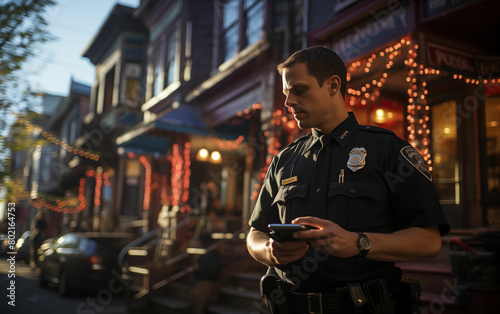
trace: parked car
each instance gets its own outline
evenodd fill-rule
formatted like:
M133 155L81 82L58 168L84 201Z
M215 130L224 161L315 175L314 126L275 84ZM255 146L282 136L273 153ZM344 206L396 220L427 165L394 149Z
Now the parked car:
M117 256L123 247L133 240L128 234L106 233L85 233L71 232L60 236L55 239L52 245L43 251L40 256L40 269L39 286L45 286L50 282L54 283L58 285L58 291L61 296L67 296L73 289L98 290L108 287L113 277L121 277L121 270L118 266ZM112 286L117 286L116 282Z
M30 262L30 258L32 242L30 238L31 231L25 231L22 235L17 241L15 246L16 258L17 261L24 261L28 263Z
M7 251L8 239L6 234L0 234L0 256L5 256L7 255Z
M38 249L38 256L42 257L41 256L43 253L45 251L53 246L55 241L57 240L57 237L51 237L42 242L42 243Z

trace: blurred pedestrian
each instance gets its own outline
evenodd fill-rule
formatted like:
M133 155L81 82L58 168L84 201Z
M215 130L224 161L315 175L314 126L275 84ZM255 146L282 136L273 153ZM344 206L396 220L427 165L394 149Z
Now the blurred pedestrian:
M38 250L43 242L46 238L46 230L47 224L45 211L42 210L38 212L36 216L33 218L31 226L31 232L30 236L32 244L32 254L30 254L31 262L30 260L30 265L32 269L39 268L39 257Z
M223 268L222 259L222 255L218 247L211 247L214 242L210 234L205 234L200 236L202 245L208 251L199 257L198 266L194 273L194 283L193 288L190 292L191 307L189 313L194 314L201 314L205 313L205 308L216 295L219 289L219 280L221 272Z

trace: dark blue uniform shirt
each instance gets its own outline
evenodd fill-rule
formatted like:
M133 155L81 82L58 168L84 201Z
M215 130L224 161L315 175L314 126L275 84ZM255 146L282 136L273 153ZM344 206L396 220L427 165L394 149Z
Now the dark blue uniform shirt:
M329 134L324 135L315 130L284 148L273 160L269 168L249 224L260 231L267 232L269 223L289 223L295 218L303 216L313 216L330 220L347 230L361 232L390 233L407 228L437 225L442 236L450 230L435 192L431 176L423 159L411 145L388 130L376 127L359 125L354 115L349 112L349 117ZM303 258L285 266L275 267L275 271L281 278L294 285L295 291L319 292L332 290L347 283L384 277L388 278L398 273L394 263L354 258L340 258L323 254L311 248Z

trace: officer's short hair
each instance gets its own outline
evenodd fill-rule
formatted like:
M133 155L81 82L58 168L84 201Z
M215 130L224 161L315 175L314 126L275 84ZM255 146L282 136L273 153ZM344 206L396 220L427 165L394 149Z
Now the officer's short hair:
M316 78L320 86L322 86L326 79L327 79L334 75L338 75L341 80L341 85L340 92L345 99L347 69L343 61L334 51L323 46L314 46L294 52L285 62L278 65L277 70L282 76L284 69L288 68L297 63L306 63L308 71L308 73Z

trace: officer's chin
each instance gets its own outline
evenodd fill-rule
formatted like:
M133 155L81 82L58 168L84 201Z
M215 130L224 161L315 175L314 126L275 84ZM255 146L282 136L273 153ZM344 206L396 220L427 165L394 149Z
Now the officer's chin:
M305 123L299 120L295 120L297 121L297 125L299 129L304 130L312 128Z

